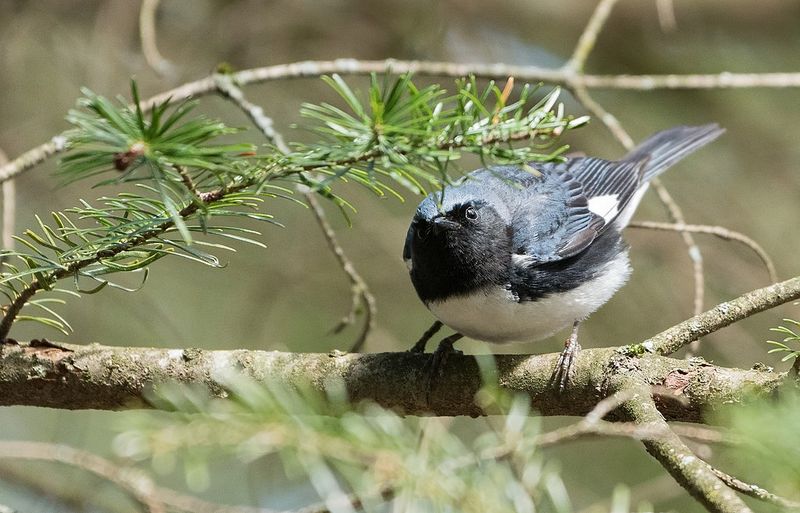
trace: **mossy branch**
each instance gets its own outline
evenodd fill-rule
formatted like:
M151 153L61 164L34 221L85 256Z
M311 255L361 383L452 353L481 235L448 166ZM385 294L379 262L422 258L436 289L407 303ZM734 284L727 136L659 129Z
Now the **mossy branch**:
M240 371L260 382L273 381L290 386L310 386L320 391L340 379L346 387L352 402L367 400L407 414L465 415L476 416L484 414L474 396L482 386L481 369L496 365L498 382L503 388L529 395L535 410L544 415L585 415L608 394L608 382L614 376L636 370L647 384L662 387L674 395L657 400L659 411L669 420L704 423L706 414L725 404L738 403L753 395L769 396L779 388L785 375L767 370L745 370L724 368L697 361L684 361L655 355L627 356L612 348L584 350L578 360L574 379L564 394L555 394L549 382L558 354L485 356L452 355L431 395L431 403L426 402L426 364L430 355L403 353L362 354L346 353L317 354L246 350L167 349L68 344L33 341L31 343L5 344L0 355L0 405L22 405L72 409L93 409L114 410L150 407L145 394L158 383L204 384L213 394L224 395L223 380L226 371Z

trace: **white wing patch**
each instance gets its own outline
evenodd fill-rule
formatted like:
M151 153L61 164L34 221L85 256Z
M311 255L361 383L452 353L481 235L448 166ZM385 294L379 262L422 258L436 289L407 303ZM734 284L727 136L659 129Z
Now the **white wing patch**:
M513 264L522 267L526 267L535 261L534 257L529 255L517 254L516 253L511 256Z
M606 195L596 196L588 199L588 209L595 214L601 216L607 224L618 214L618 194L608 194Z

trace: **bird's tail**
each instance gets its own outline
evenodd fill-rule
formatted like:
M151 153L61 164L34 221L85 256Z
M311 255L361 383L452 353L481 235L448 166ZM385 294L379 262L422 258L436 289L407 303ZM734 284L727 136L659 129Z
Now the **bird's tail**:
M688 155L719 137L725 130L715 123L699 126L678 126L656 133L631 151L623 160L648 160L643 177L645 182L655 177Z

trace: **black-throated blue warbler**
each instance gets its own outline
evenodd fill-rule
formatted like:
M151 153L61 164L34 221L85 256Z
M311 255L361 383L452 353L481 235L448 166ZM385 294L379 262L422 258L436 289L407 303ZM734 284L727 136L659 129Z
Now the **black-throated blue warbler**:
M438 320L411 350L423 352L426 344L444 323L457 332L441 341L433 360L435 368L462 336L495 343L541 340L569 326L573 327L552 379L562 391L569 377L571 366L580 347L577 340L578 324L603 305L625 284L631 272L627 246L621 235L648 187L649 181L691 153L717 138L724 131L715 124L694 127L680 126L654 134L618 162L590 157L571 158L559 163L531 163L525 166L499 166L473 171L457 183L427 196L418 207L406 237L403 255L419 297Z

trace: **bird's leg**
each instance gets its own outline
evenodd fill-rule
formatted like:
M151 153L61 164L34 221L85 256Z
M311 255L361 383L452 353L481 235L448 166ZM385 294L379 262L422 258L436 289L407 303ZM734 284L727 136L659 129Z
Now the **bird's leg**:
M425 331L421 337L409 351L413 353L424 353L427 343L442 327L444 325L439 321L437 319L427 331Z
M560 355L555 369L551 378L552 385L556 388L559 393L563 392L571 376L576 357L581 348L578 339L578 332L580 321L575 321L573 325L572 331L569 337L565 342L565 346Z
M463 337L461 333L456 333L443 339L437 348L433 353L431 359L429 360L430 364L428 371L426 393L426 402L430 404L431 393L438 377L440 376L449 355L453 353L461 353L461 351L453 349L454 343Z

